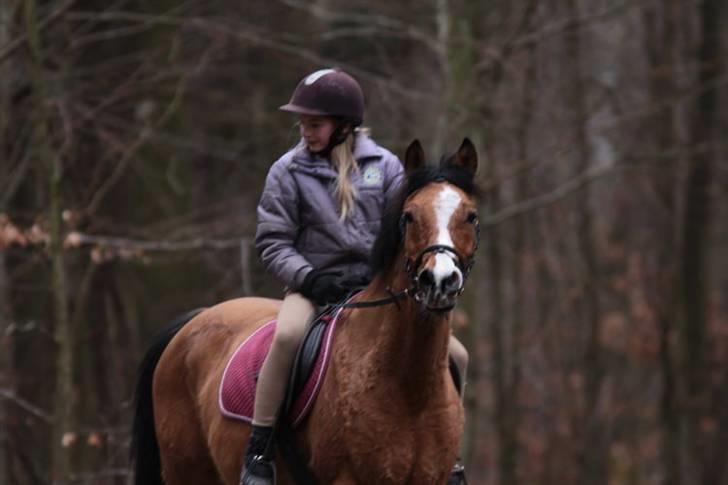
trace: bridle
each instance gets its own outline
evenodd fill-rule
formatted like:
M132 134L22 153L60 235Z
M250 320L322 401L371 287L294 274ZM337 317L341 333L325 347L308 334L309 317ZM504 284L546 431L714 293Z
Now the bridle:
M405 269L411 286L395 294L390 288L386 288L390 296L379 299L355 302L349 302L333 305L337 308L369 308L394 303L398 304L399 300L409 297L419 301L420 286L419 271L424 259L429 253L440 254L449 254L454 257L455 263L462 275L462 284L457 293L458 297L463 291L466 281L475 263L475 255L479 246L480 236L480 227L476 216L472 221L475 232L475 246L471 258L465 258L452 246L440 244L431 245L423 249L414 260L408 257L405 261ZM407 222L407 214L401 216L399 223L402 241L405 240Z

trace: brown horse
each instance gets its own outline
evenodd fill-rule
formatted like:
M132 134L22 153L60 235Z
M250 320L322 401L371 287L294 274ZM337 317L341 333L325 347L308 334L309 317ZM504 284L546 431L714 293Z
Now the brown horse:
M342 485L365 484L444 484L456 459L463 422L463 407L448 370L448 346L451 312L464 285L479 242L473 176L477 166L477 155L471 142L466 138L457 153L434 168L427 168L421 145L415 140L406 151L405 166L407 177L399 200L393 201L385 217L372 256L374 279L355 299L359 301L385 299L390 295L390 303L375 307L346 309L337 326L333 353L319 394L307 419L296 431L296 443L303 451L318 483ZM132 458L135 462L136 484L237 485L250 426L223 416L218 407L218 389L225 366L240 343L261 325L275 318L280 301L260 298L241 298L222 303L180 320L168 328L146 355L137 387ZM284 461L278 459L278 484L294 483Z

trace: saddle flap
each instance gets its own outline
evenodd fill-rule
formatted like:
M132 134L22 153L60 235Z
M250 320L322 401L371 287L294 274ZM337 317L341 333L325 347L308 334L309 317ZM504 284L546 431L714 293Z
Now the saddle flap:
M275 320L263 325L247 338L233 353L224 371L219 390L219 406L221 413L227 417L252 423L257 381L260 370L272 343L276 324ZM299 349L297 359L301 362L294 365L291 376L295 390L286 407L288 419L295 427L305 418L314 402L324 378L330 356L336 323L339 312L333 317L327 317L323 322L311 326Z
M307 330L296 357L292 371L292 396L297 396L302 392L308 378L314 370L321 346L330 318L325 317L323 318L316 318Z

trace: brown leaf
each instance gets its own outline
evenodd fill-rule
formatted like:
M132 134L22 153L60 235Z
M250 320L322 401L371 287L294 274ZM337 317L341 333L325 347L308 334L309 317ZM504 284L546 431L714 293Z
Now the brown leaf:
M88 445L93 447L100 448L102 445L102 440L101 435L97 432L92 432L88 435L87 439L87 443Z
M62 441L62 447L67 448L71 446L76 442L77 438L77 437L76 433L72 432L67 432L63 434Z

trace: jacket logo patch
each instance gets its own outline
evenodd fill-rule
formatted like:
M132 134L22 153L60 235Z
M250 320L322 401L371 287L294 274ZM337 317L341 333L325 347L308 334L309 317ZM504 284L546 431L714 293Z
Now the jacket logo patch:
M372 186L381 185L383 180L383 176L382 172L380 168L376 166L370 166L365 169L362 177L365 185Z

